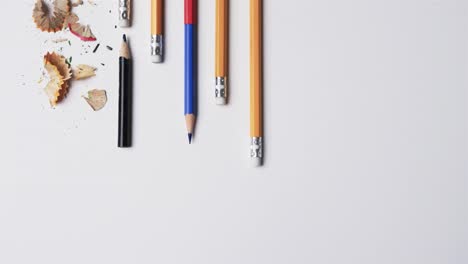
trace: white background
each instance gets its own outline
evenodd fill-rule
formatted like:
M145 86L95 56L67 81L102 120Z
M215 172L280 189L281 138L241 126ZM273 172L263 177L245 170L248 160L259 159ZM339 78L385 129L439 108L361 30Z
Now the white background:
M68 33L50 34L38 32L31 19L33 0L2 1L2 30L0 163L0 264L200 263L265 264L293 263L420 264L468 264L468 2L460 0L288 0L265 0L265 167L256 169L249 168L249 0L231 1L231 39L230 104L225 107L215 106L213 96L214 52L214 0L199 0L199 117L194 145L188 146L183 115L183 0L166 0L166 63L153 66L149 56L150 1L135 1L133 27L127 30L115 29L117 1L97 1L96 8L87 4L76 9L83 22L91 25L102 47L93 55L94 42L89 48ZM117 53L123 31L130 36L135 64L134 149L117 149ZM97 78L74 82L68 98L55 109L51 109L42 90L46 82L39 83L44 52L61 49L66 57L73 57L72 64L85 63L98 66ZM109 97L108 105L100 112L93 112L81 97L92 88L107 89ZM73 43L52 44L51 40L65 36Z

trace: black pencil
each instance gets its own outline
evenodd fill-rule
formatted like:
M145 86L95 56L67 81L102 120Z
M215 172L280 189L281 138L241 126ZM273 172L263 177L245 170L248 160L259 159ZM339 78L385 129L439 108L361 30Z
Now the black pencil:
M118 147L122 148L126 148L131 147L132 143L132 72L129 47L127 41L126 35L123 35L123 40L120 52L119 63L119 120L118 143Z

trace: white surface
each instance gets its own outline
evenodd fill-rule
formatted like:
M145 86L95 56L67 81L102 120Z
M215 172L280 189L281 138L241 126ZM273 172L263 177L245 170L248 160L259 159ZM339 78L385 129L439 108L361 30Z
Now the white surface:
M229 105L221 108L213 103L214 45L214 0L200 2L199 55L199 116L194 144L188 146L183 115L183 1L166 1L165 64L153 65L150 55L149 1L135 1L133 27L125 30L117 28L117 1L99 1L96 8L82 7L79 12L84 22L89 22L102 45L96 54L79 55L82 49L79 41L67 33L73 44L42 44L55 35L39 33L31 22L32 1L4 1L0 19L4 27L2 71L0 198L0 264L196 263L205 264L355 263L360 264L463 264L468 263L468 94L468 2L459 0L373 0L295 1L265 0L265 167L254 169L249 167L249 4L247 0L231 1L231 51ZM64 54L73 57L73 64L90 63L99 67L98 76L88 81L75 82L67 100L55 110L50 109L38 80L44 51L61 46ZM117 149L117 55L122 32L129 34L135 61L135 105L134 148L127 150ZM108 89L109 103L102 111L94 113L81 97L91 88Z

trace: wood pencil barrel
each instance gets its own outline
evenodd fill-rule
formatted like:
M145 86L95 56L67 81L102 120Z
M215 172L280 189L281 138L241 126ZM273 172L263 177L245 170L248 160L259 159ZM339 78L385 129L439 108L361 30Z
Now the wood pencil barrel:
M162 35L163 33L163 8L164 8L163 4L163 0L151 0L151 28L151 34L154 35Z
M215 57L216 59L215 64L215 77L227 77L228 43L228 0L216 0L216 30Z
M251 137L263 137L263 129L262 124L263 120L262 115L262 87L263 83L262 76L262 0L251 0L250 3L250 62L250 117L251 130L250 131Z

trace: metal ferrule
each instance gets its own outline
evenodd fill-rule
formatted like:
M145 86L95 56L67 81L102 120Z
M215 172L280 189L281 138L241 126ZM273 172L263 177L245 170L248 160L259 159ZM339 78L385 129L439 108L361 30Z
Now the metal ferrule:
M163 56L163 36L161 35L152 35L151 38L151 55L154 56Z
M129 20L129 11L128 0L119 0L119 20Z
M227 96L227 88L226 77L216 77L215 82L215 97L218 98L226 98Z
M251 139L250 154L251 158L263 158L263 138L261 137L252 137Z

